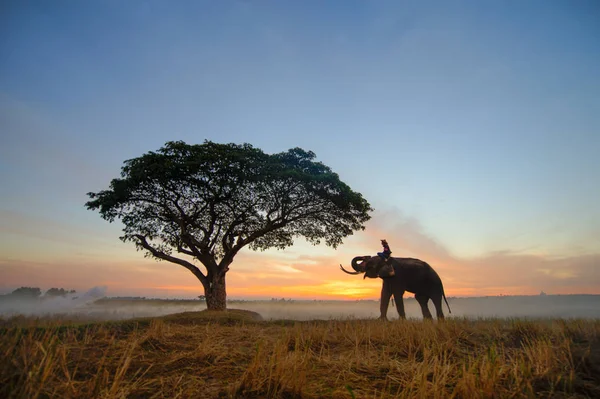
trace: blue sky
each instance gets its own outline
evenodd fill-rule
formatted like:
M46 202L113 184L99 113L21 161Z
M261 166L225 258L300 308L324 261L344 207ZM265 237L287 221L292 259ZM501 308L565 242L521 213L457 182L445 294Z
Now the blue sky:
M158 148L168 140L250 143L272 154L297 146L312 151L376 207L372 226L354 244L377 251L380 237L370 237L371 230L399 240L391 244L395 254L426 258L440 248L457 260L471 261L501 254L542 257L546 260L600 256L600 54L600 5L595 1L455 1L405 2L399 1L275 2L229 1L136 1L3 2L0 11L0 106L1 268L22 262L10 280L26 280L41 263L98 262L107 256L141 260L142 255L118 241L119 225L109 225L83 206L88 191L100 191L118 174L123 161ZM573 278L600 287L600 274L587 269ZM325 249L307 247L302 256L336 254ZM431 245L410 247L416 234L427 237ZM357 251L345 245L342 262Z

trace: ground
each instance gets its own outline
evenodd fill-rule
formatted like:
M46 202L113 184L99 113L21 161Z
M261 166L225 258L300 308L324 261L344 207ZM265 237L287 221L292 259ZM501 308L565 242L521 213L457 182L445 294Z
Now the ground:
M448 319L442 323L417 320L384 322L371 319L300 321L283 320L265 321L256 313L245 310L231 310L227 312L188 312L160 317L121 321L88 323L17 318L6 320L0 330L0 350L5 359L0 366L0 397L27 397L94 398L98 397L159 398L191 397L198 398L414 398L418 397L437 398L541 397L572 398L600 397L600 320L541 319L537 320L502 319Z

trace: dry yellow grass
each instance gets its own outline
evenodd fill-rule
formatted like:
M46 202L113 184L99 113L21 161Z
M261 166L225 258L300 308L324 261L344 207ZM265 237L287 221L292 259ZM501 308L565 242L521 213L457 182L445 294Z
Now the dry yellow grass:
M418 398L600 397L600 320L463 320L449 319L443 323L415 321L380 322L375 320L293 322L289 321L269 322L256 320L246 311L230 311L227 315L198 312L138 321L52 326L46 321L38 326L19 327L5 323L0 336L0 397L33 398Z

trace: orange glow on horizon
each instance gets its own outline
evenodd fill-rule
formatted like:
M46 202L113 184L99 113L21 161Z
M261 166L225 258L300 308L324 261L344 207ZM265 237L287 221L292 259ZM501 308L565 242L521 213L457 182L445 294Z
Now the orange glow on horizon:
M363 286L341 281L333 281L322 284L307 286L303 285L277 286L231 287L227 289L227 298L288 298L301 300L324 299L347 300L365 300L378 299L380 295L380 285L372 286ZM486 289L468 288L462 288L446 290L446 297L475 297L513 295L537 295L540 291L532 287L499 287ZM170 291L170 294L177 294L188 295L192 293L196 296L205 294L202 285L180 285L148 287L153 290ZM571 293L560 290L549 294L567 294ZM596 289L584 292L590 294L600 294ZM404 298L413 297L413 293L405 292Z
M380 289L366 286L362 287L352 283L334 281L316 285L307 286L303 285L254 287L250 288L231 288L228 292L229 295L268 296L281 296L311 299L317 297L356 299L360 299L371 298L377 295Z
M371 223L369 229L348 239L345 245L336 249L318 248L303 244L282 251L276 250L257 252L246 250L239 253L227 276L227 294L229 298L276 298L353 300L380 298L381 280L346 275L339 270L340 263L347 268L353 256L371 254L379 250L379 239L385 237L393 244L394 255L423 259L435 269L442 279L447 297L471 297L509 295L536 295L543 291L549 294L600 294L597 266L600 261L600 254L555 256L506 252L492 253L475 258L458 258L442 245L408 225L394 230L397 234L386 232L394 217L388 215L383 222ZM111 243L94 248L93 252L77 253L69 251L59 256L52 252L40 251L31 256L20 240L14 244L5 242L3 256L0 260L0 271L3 277L0 287L5 293L22 286L40 287L43 291L55 286L84 292L95 286L108 286L108 296L185 297L197 297L205 294L202 284L187 270L175 264L143 258L128 247Z

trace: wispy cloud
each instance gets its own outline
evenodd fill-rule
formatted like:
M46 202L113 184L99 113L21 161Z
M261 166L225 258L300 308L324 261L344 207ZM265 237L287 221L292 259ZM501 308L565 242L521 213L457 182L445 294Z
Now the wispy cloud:
M448 296L474 296L508 294L537 294L542 290L553 294L593 293L600 294L600 254L565 257L553 257L536 254L515 253L508 251L492 253L475 258L461 258L454 256L448 248L428 235L416 218L407 216L395 209L376 213L365 230L349 237L339 249L312 246L301 240L294 247L281 251L273 250L262 252L243 250L236 258L227 279L228 294L232 297L321 298L375 298L379 296L381 281L346 275L339 270L339 263L348 266L352 257L360 255L374 255L379 249L379 240L386 237L390 243L394 256L419 258L431 264L441 276ZM186 270L174 264L145 259L130 245L120 243L115 235L114 244L106 245L103 252L87 252L78 257L45 253L43 248L35 258L23 250L20 254L0 257L0 266L5 286L35 285L47 288L53 286L82 289L97 285L107 285L112 295L133 293L162 296L186 296L203 294L201 284ZM92 234L75 230L68 234L68 226L48 223L40 238L53 241L50 232L57 231L60 239L72 243L95 242ZM14 223L21 220L30 223L23 215L5 214ZM33 233L27 229L24 234ZM100 243L107 244L104 238Z

